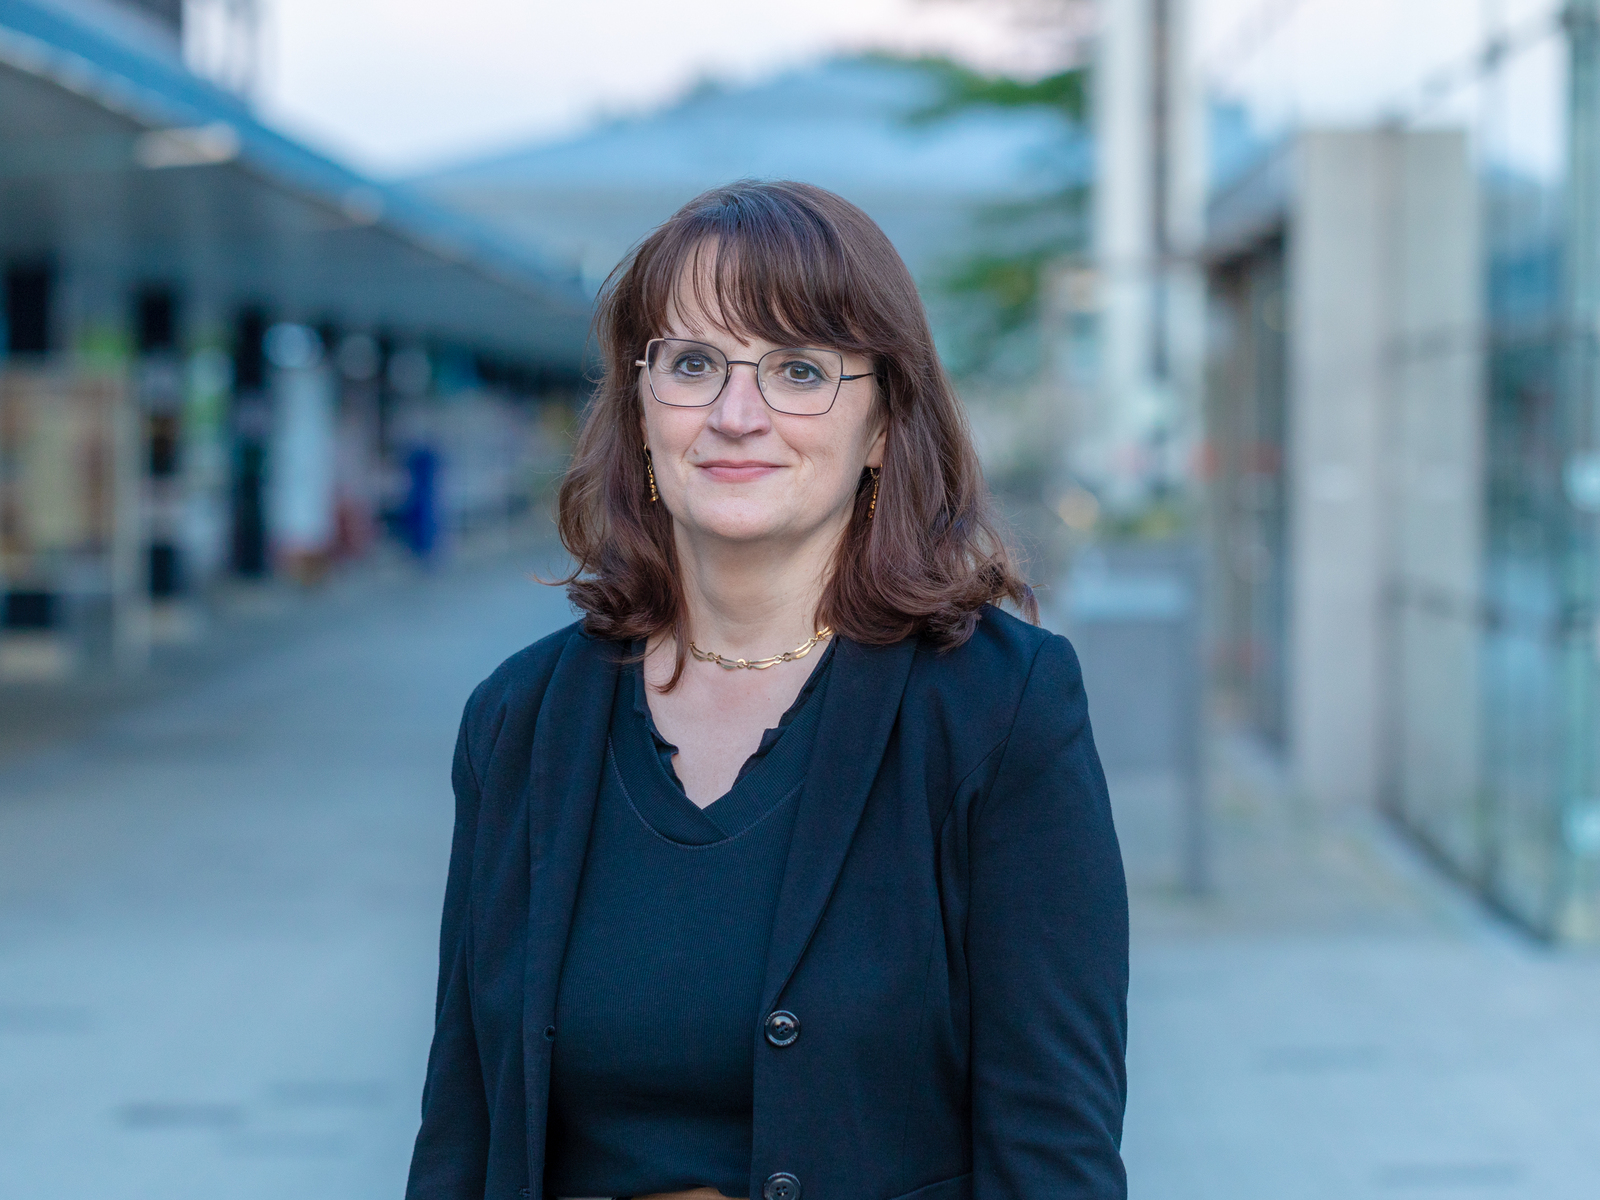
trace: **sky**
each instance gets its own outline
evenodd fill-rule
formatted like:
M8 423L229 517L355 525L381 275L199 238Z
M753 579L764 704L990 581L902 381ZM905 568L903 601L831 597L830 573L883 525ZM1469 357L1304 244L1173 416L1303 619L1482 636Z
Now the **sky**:
M1454 124L1480 128L1498 143L1489 152L1521 168L1547 174L1558 169L1564 132L1565 50L1554 29L1563 0L1196 0L1195 54L1214 93L1247 100L1261 124L1271 130L1300 124L1367 125L1394 114L1420 125ZM1496 31L1520 40L1521 48L1506 59L1492 86L1478 82L1452 87L1433 100L1425 100L1424 82L1444 71L1466 67Z
M842 50L877 48L949 54L982 67L1036 73L1059 61L1060 43L1017 17L1066 0L678 0L450 0L261 0L265 17L261 107L269 119L359 167L380 174L401 174L576 130L603 115L640 110L669 101L708 77L726 82L768 76ZM1193 0L1193 52L1213 92L1247 101L1268 131L1299 123L1366 124L1392 111L1419 112L1422 81L1439 69L1465 61L1495 23L1514 30L1545 22L1560 0ZM1483 88L1459 88L1421 114L1424 122L1472 122L1490 97L1498 104L1507 156L1532 169L1552 168L1560 157L1563 74L1558 40L1547 35L1513 58L1492 96Z
M370 171L395 174L578 128L600 115L642 109L672 99L703 79L738 80L773 74L843 49L889 48L904 51L953 53L977 64L1027 66L1039 52L1002 3L979 0L672 0L449 0L261 0L264 15L261 107L273 121Z

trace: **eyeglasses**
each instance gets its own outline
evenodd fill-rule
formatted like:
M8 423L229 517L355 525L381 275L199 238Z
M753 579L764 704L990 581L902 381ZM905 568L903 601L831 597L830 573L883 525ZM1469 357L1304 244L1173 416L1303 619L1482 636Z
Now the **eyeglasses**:
M654 399L671 407L705 407L714 403L726 388L733 365L749 365L755 368L757 385L766 403L772 410L789 415L822 415L831 410L843 382L869 377L871 373L845 374L843 355L836 351L812 348L786 348L769 351L757 360L728 360L717 348L692 340L657 338L647 342L645 357L635 361L644 369Z

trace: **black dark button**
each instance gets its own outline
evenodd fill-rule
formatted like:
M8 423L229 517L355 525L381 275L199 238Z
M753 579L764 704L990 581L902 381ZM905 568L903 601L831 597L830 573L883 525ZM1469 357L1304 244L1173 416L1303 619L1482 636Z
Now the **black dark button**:
M777 1172L768 1177L762 1191L763 1200L799 1200L801 1193L800 1181L792 1174L785 1172Z
M786 1047L797 1041L800 1031L800 1021L794 1014L783 1010L771 1012L765 1022L765 1037L775 1047Z
M552 1025L547 1025L544 1030L544 1035L547 1040L553 1041L556 1036L556 1028Z

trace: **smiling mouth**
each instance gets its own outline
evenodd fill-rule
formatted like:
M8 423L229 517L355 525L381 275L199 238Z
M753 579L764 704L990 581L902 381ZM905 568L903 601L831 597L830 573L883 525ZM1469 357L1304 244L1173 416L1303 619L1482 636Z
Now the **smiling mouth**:
M759 479L774 471L781 469L779 464L759 461L712 460L695 465L712 477L721 481L735 482Z

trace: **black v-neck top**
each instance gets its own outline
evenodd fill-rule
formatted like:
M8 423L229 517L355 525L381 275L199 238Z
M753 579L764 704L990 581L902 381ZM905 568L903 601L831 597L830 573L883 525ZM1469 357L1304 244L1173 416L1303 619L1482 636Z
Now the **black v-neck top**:
M745 1196L750 1186L754 1060L767 951L801 789L808 768L832 654L831 643L789 711L765 734L729 792L701 810L687 797L670 763L676 750L653 726L639 665L625 667L614 700L602 779L559 983L551 1074L545 1193L555 1198L628 1196L711 1186L730 1196Z
M795 700L781 716L777 725L764 731L758 746L741 766L735 781L735 785L759 764L780 738L811 696L827 678L838 639L830 639ZM653 740L657 755L673 784L684 791L672 761L679 749L659 732L649 708L643 671L632 671L631 687L635 712L644 723ZM633 644L633 653L641 658L645 644L641 641ZM630 683L625 679L622 686L627 689ZM714 808L725 796L709 807Z

